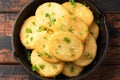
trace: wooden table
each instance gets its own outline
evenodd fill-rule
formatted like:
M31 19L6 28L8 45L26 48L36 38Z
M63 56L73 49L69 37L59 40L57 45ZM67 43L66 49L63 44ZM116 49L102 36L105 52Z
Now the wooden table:
M16 17L18 13L25 4L30 3L28 2L32 0L0 0L0 80L38 80L31 75L15 60L12 55L11 44L11 40L12 28ZM120 80L120 0L90 0L106 15L107 19L110 37L109 49L107 53L107 55L103 63L99 68L95 70L92 74L88 75L86 79L84 80Z

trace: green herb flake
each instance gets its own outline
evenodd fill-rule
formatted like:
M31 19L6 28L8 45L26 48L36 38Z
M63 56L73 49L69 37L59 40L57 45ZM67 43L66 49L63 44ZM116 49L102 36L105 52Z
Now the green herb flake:
M71 74L73 71L74 73L75 68L72 66L70 69Z
M27 38L30 36L26 35L26 39Z
M72 28L69 28L68 31L72 33L73 33L73 32Z
M83 35L83 32L79 32L80 35Z
M61 45L59 45L58 48L61 48Z
M31 54L30 50L26 50L28 62L29 61L31 60Z
M60 28L62 31L64 26L65 28L65 24L61 24L60 27Z
M87 29L85 27L82 32L79 32L80 35L83 35L86 31L87 33Z
M52 18L48 12L47 14L46 12L45 17L48 17L50 21L50 23L49 27L50 27L55 23L56 19Z
M50 4L49 2L48 7L51 7L51 3Z
M44 52L44 53L47 58L52 58L52 56L51 56L46 52Z
M43 37L46 41L47 37L46 36Z
M68 37L64 37L64 40L66 43L70 43L71 41Z
M42 27L40 25L37 31L37 32L41 32L42 31Z
M83 5L87 7L88 7L88 4L84 1L83 0Z
M32 38L31 36L30 41L33 41L33 37Z
M32 70L35 71L39 70L38 69L36 65L34 65L33 67L32 65Z
M92 55L89 53L85 55L85 57L88 61L89 60L93 59L93 55Z
M76 20L75 16L72 15L72 19L75 20Z
M52 18L51 18L50 22L52 26L55 22L57 20L53 18Z
M51 14L47 13L46 12L45 17L50 17L50 15Z
M57 69L57 66L56 65L52 65L53 67L53 69Z
M32 33L32 30L30 28L26 28L26 33Z
M70 48L68 49L72 52L74 52L75 48Z
M39 52L38 51L38 55L39 57L43 55L43 53Z
M45 65L41 64L39 64L39 67L42 69L46 68L45 67Z
M74 0L70 0L68 1L72 4L71 5L75 7L76 5L75 6L75 1Z
M33 20L32 25L35 26L36 26L36 24Z
M93 20L98 24L100 24L100 19L96 18Z

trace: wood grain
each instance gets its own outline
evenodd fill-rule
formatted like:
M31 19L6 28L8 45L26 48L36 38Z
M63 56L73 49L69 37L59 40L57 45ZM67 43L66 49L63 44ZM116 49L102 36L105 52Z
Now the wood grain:
M0 12L3 13L7 12L8 13L16 13L20 11L21 9L22 7L23 9L23 5L24 6L31 1L33 0L0 0Z
M30 74L20 65L1 65L0 68L0 80L7 80L5 79L9 80L7 79L14 80L38 80L35 78ZM101 65L99 68L86 77L84 80L119 80L120 79L119 74L120 76L120 65L112 65L114 66L106 65Z
M0 65L0 80L38 80L35 78L30 74L20 65Z
M22 7L23 9L23 5L24 6L31 1L33 0L1 0L0 3L0 12L2 13L6 12L13 13L18 13L21 9ZM105 12L109 13L107 12L111 13L115 13L120 12L120 7L119 3L120 5L120 0L90 0L93 4L97 6L97 8L101 10L102 12L107 13Z

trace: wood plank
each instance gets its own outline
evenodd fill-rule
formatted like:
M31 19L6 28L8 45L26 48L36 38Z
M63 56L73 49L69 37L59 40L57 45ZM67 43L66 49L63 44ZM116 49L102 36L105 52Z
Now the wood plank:
M97 69L91 73L87 76L86 75L85 79L82 80L99 80L99 68Z
M114 64L112 65L116 64L120 64L120 48L112 47L110 47L108 52L103 63L104 64L112 64L110 65Z
M120 14L107 14L106 17L107 15L107 20L109 25L108 27L109 31L110 39L109 43L110 41L109 46L109 50L105 59L104 64L120 64L120 53L119 55L120 49L120 43L119 45L120 41Z
M21 65L0 65L0 80L7 80L5 79L15 80L17 79L15 78L20 78L16 80L19 80L24 80L22 79L29 80L39 80L37 79L26 71ZM94 72L86 77L85 80L89 80L87 79L91 80L95 79L98 80L99 76L98 72L99 74L98 70L95 70Z
M18 64L18 63L13 57L11 50L6 49L2 49L1 51L0 49L0 64Z
M22 8L28 3L33 0L0 0L0 12L4 13L5 12L10 12L8 13L14 12L15 13L20 11L21 9Z
M28 3L33 0L0 0L0 12L7 12L12 13L10 12L15 12L15 13L20 11L21 9L22 8ZM105 12L109 13L113 13L116 12L114 13L120 12L120 7L119 3L120 5L120 0L89 0L93 2L93 5L94 3L97 7L98 8L102 11ZM101 5L102 3L102 7Z
M0 14L0 36L4 35L4 31L5 23L5 14Z
M6 75L8 76L4 76L4 78L0 78L0 80L29 80L28 77L28 75Z
M5 23L6 25L4 30L5 34L5 35L10 36L11 36L12 32L12 29L14 25L15 20L17 16L17 14L5 14L6 18L6 22Z
M14 24L17 14L0 14L0 36L5 36L3 35L10 36L11 36L12 32L12 28Z
M20 65L0 65L0 80L38 80L35 78L30 74Z
M18 62L13 58L12 54L11 50L12 52L11 41L12 27L13 25L17 14L0 14L0 64L18 64Z
M5 79L9 80L7 79L15 80L17 79L15 78L20 78L16 80L23 80L23 79L28 80L38 80L30 74L20 65L0 65L0 80L7 80ZM119 74L120 76L120 65L101 65L100 67L86 77L84 80L119 80L120 78Z
M100 73L99 76L100 79L98 80L120 80L120 65L104 65L100 67L99 70Z

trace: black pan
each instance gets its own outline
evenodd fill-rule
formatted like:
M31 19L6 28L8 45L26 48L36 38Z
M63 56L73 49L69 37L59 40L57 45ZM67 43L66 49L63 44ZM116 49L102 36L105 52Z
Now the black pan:
M32 71L30 62L28 61L27 56L26 50L24 46L22 44L20 40L19 34L21 27L21 26L26 19L31 16L35 14L36 8L43 3L48 2L53 2L62 3L70 0L34 0L30 2L28 2L30 3L26 5L20 12L16 20L13 28L12 41L12 48L13 54L16 60L17 59L26 70L36 77L41 80L53 80L54 78L48 78L40 77L38 73ZM92 72L100 65L104 58L107 51L108 43L108 31L106 23L106 19L104 15L105 14L102 14L100 10L99 10L88 0L77 0L75 1L83 3L84 1L88 4L89 8L93 11L95 18L95 19L99 19L100 20L100 24L99 25L100 31L97 41L98 48L96 57L92 63L86 67L85 68L83 72L79 75L78 76L69 78L61 74L60 75L56 77L56 80L79 80L84 78L89 74Z

